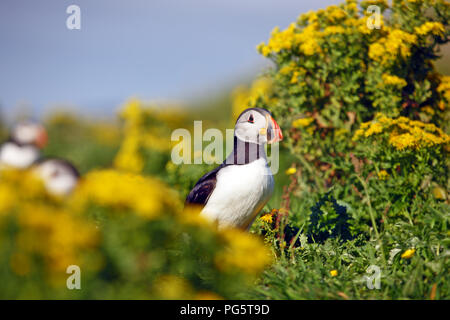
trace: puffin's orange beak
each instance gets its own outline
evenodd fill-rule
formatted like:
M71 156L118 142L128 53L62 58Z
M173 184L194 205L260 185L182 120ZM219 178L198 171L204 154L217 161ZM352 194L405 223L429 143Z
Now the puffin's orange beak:
M41 149L45 147L47 145L48 139L48 135L45 129L43 128L41 129L40 129L37 135L35 142L36 146Z
M268 143L271 144L282 140L283 138L282 132L279 126L275 120L270 115L270 119L271 129L267 130L269 131L269 139Z

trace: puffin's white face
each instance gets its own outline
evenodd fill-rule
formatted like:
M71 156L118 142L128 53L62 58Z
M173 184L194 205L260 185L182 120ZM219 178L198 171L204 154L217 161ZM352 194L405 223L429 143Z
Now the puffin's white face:
M35 170L43 181L46 188L49 193L57 195L68 195L74 189L78 182L78 176L73 169L68 166L64 163L58 160L51 159L42 162L36 165Z
M273 143L282 140L283 137L280 128L269 112L267 110L260 108L250 108L243 111L236 121L235 130L235 136L241 140L246 142L250 142L258 144Z
M18 124L13 128L11 132L11 136L12 140L20 144L34 144L39 148L43 148L46 144L48 139L46 130L43 126L37 123L29 122L23 122Z

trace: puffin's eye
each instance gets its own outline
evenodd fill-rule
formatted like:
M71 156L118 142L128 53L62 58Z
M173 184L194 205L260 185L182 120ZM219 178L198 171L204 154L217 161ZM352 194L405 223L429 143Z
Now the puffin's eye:
M254 123L254 118L252 114L251 113L248 119L249 124L250 123Z

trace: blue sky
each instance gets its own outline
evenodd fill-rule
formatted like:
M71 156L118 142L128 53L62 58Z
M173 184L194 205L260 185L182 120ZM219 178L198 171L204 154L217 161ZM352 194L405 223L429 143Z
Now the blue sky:
M255 48L257 44L268 39L271 30L276 26L285 27L301 13L314 9L322 8L340 1L320 0L311 1L277 0L226 0L221 1L207 0L123 0L53 0L1 0L0 5L0 106L4 115L10 116L24 105L36 113L58 105L66 105L86 111L97 113L109 113L130 96L160 100L170 99L181 100L204 96L236 83L247 76L262 69L266 59L259 56ZM66 7L76 3L81 9L81 30L67 30L66 25Z

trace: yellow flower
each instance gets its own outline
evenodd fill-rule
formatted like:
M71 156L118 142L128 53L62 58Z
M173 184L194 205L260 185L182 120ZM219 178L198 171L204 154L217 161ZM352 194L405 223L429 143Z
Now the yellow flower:
M294 128L305 127L311 124L314 120L314 118L310 117L306 117L308 118L301 118L296 120L292 122L292 125Z
M325 36L333 35L337 34L341 34L345 33L345 29L343 27L339 26L329 26L325 28L323 32Z
M441 81L437 89L437 91L443 95L443 97L448 101L446 102L450 102L450 76L442 76L441 79ZM443 101L440 101L439 106L440 109L443 110L445 109L445 105Z
M433 115L435 112L431 106L428 105L423 107L422 106L421 110L428 114Z
M178 221L179 221L184 224L193 226L202 227L210 227L212 226L211 222L202 216L200 215L202 208L203 207L198 206L194 206L190 205L192 206L186 206L183 211L179 214L177 215Z
M262 271L266 266L272 262L270 251L265 246L262 240L255 236L246 232L232 228L228 228L220 232L220 234L226 243L226 248L217 254L215 261L218 268L229 272L237 272L241 271L248 274L257 274Z
M271 213L267 213L267 214L262 215L259 219L264 222L269 223L269 224L273 222L273 217Z
M270 39L269 40L267 47L271 49L269 50L277 53L282 50L286 50L291 49L294 39L294 35L296 28L295 24L293 22L286 30L280 31L278 27L277 27L272 31L272 35Z
M440 129L433 124L429 124L419 121L411 120L405 117L400 117L396 119L392 119L387 117L382 114L377 114L373 121L361 124L360 128L355 133L353 140L358 140L363 136L368 137L383 132L390 132L388 142L398 150L403 150L407 148L411 148L415 149L431 147L437 145L447 145L450 141L450 136L446 134Z
M365 137L368 137L374 134L376 134L382 132L382 125L378 122L373 122L365 133Z
M328 19L330 23L335 23L344 18L347 16L347 13L342 9L334 5L330 6L326 9L327 20Z
M290 82L292 84L298 83L298 78L300 74L299 71L294 71L291 79Z
M399 57L405 58L409 57L410 53L410 49L411 45L416 43L417 39L416 35L408 33L399 29L392 29L387 36L380 39L376 42L372 43L369 47L369 57L373 60L377 61L385 65L392 64Z
M125 104L120 113L120 116L130 122L134 124L138 124L139 123L143 120L142 115L141 103L137 98L133 98L128 101Z
M165 207L169 207L178 211L181 206L178 202L175 194L161 182L155 178L145 177L137 174L129 173L109 169L107 170L98 170L88 173L80 184L72 198L75 206L82 208L90 203L94 203L100 205L119 209L123 208L133 210L138 215L148 219L153 219L161 214Z
M12 188L8 185L2 182L1 184L0 182L0 214L5 213L10 210L15 206L17 199L16 195L13 188Z
M432 189L432 193L435 198L441 200L445 200L446 198L446 191L442 188L438 186L437 186Z
M119 169L125 170L138 173L141 172L144 166L144 161L140 153L140 150L142 143L140 130L128 130L125 137L122 142L120 149L114 160L114 166Z
M391 135L388 142L398 150L402 150L409 147L415 147L415 141L413 136L409 133L403 133L405 134L395 135Z
M410 259L413 255L414 257L415 251L415 249L409 249L405 251L401 256L402 259Z
M25 255L32 254L37 254L44 258L47 268L51 271L58 272L65 271L67 266L80 263L80 255L89 249L93 248L97 245L99 238L98 231L92 223L82 220L80 216L74 215L70 212L46 205L31 203L25 203L17 218L19 218L20 230L17 236L18 252ZM11 261L13 267L17 269L19 273L24 270L26 261L27 260L23 257Z
M386 180L389 176L389 175L386 170L382 170L377 173L379 174L377 174L379 179L382 180Z
M391 75L387 74L382 74L382 79L385 85L390 85L396 87L400 89L406 86L407 84L407 82L403 79L396 76Z
M431 34L439 36L441 36L445 33L445 29L443 25L439 22L435 22L429 21L423 24L419 27L415 27L415 32L420 35L426 35Z
M333 277L336 277L338 275L338 271L335 269L330 271L330 275Z
M267 45L261 44L257 47L259 52L266 56L271 52L278 53L282 50L291 50L294 48L298 48L306 55L312 55L321 52L321 49L318 40L321 35L317 21L317 16L315 13L311 13L308 17L309 25L302 29L297 29L296 25L293 23L286 29L282 31L277 27L272 31L272 33ZM303 15L301 19L304 19Z
M285 171L286 176L287 175L292 175L296 173L297 171L295 167L292 167L288 169Z

